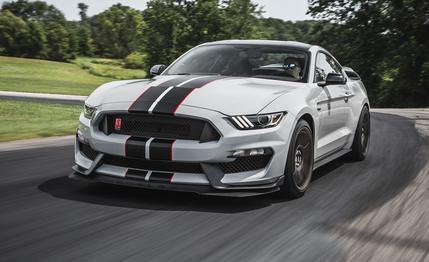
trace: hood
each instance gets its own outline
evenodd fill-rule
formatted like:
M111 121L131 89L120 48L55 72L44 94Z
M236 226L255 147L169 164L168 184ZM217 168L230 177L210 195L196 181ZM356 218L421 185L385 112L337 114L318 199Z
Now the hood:
M160 76L151 80L120 81L107 84L99 88L88 98L87 103L95 106L107 103L128 103L130 109L141 110L155 110L150 106L156 103L155 111L159 110L167 112L177 109L178 106L185 106L202 108L219 112L226 115L255 114L260 111L271 102L283 94L291 92L301 87L306 84L292 82L255 78L206 76Z
M196 89L191 94L182 104L186 106L191 106L204 108L217 111L227 115L256 114L271 102L283 94L291 92L303 84L283 81L262 79L258 78L225 78L227 79L217 80L202 88Z

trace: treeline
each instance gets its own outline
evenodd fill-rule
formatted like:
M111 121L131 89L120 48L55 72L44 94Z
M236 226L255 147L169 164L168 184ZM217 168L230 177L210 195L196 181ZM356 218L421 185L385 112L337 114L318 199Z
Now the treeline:
M368 91L373 105L384 107L396 106L401 107L429 107L429 1L415 0L374 0L370 1L352 0L333 1L309 0L309 13L314 17L326 21L330 21L329 26L325 28L323 35L317 43L328 48L337 56L343 64L350 65L360 73L368 87Z
M263 10L250 0L150 0L145 10L141 11L118 4L92 17L87 16L88 5L79 3L80 21L67 21L64 16L57 8L42 1L19 0L12 2L4 2L0 12L0 54L15 56L67 61L77 56L120 58L124 59L126 67L147 69L152 65L160 63L168 64L189 48L204 42L226 39L259 39L292 40L321 45L331 51L343 65L350 66L360 73L366 83L373 106L429 106L429 48L428 44L429 26L429 2L417 0L400 1L394 0L383 1L379 0L371 1L350 0L336 1L309 0L311 14L319 20L291 22L270 18L262 18Z
M67 21L62 13L54 6L42 1L19 0L5 3L1 7L0 26L0 53L7 55L65 61L77 56L94 56L114 58L124 58L131 55L130 59L139 62L144 62L143 68L147 69L150 64L162 62L169 63L186 50L200 43L222 39L239 38L254 38L263 37L262 30L258 26L260 11L258 7L249 0L224 0L220 3L216 0L185 1L181 0L153 0L149 1L145 10L141 11L119 4L113 5L109 9L91 17L87 15L88 6L84 3L78 3L80 21Z

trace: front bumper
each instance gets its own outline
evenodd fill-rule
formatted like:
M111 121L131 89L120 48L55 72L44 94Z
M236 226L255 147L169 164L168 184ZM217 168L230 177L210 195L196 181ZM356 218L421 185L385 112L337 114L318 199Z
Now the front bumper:
M91 121L81 115L79 129L79 139L76 139L74 173L69 177L83 179L90 181L101 182L146 188L196 192L200 194L209 194L243 196L268 193L277 191L282 184L289 138L293 124L293 116L287 116L283 119L281 124L277 127L264 130L239 131L224 119L224 115L208 110L196 108L189 109L189 114L187 114L186 108L182 111L185 115L192 115L209 120L220 132L222 136L219 140L200 144L198 141L176 140L171 150L172 156L171 161L161 162L157 165L165 165L161 170L155 167L148 168L144 166L130 166L126 164L116 164L110 159L119 158L126 158L125 146L128 136L113 134L107 136L97 130L97 116ZM219 168L219 163L231 163L231 153L237 150L253 149L254 148L269 148L272 152L270 159L264 167L228 173L225 169ZM182 165L197 165L201 167L200 171L194 168L177 171L166 170L166 167L176 163ZM89 157L80 150L79 143L85 143L93 149L96 153L93 157ZM137 175L130 175L130 173L137 173Z

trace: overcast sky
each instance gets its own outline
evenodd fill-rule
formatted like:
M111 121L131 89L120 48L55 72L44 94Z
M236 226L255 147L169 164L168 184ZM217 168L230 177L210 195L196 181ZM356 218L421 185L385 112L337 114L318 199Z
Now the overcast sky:
M112 5L118 3L142 10L145 9L147 0L44 0L44 1L54 5L66 14L67 19L72 20L79 20L77 5L80 2L84 2L89 5L89 15L94 15L106 9ZM270 17L280 18L284 20L294 20L292 21L309 19L311 16L306 15L307 7L307 0L252 0L262 6L266 12L263 16ZM0 0L0 4L6 1Z

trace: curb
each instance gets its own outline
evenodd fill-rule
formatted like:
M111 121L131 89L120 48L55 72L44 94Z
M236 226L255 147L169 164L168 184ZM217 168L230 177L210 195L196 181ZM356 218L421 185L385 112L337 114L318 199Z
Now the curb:
M61 136L42 138L38 138L22 140L13 141L5 142L0 142L0 152L4 152L11 151L31 149L46 147L59 147L64 146L73 145L75 140L75 135L69 135L67 136Z
M6 91L0 91L0 99L16 100L21 101L41 102L50 103L68 104L75 105L82 105L88 96L67 95L57 94L35 93L20 92Z

